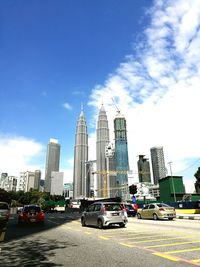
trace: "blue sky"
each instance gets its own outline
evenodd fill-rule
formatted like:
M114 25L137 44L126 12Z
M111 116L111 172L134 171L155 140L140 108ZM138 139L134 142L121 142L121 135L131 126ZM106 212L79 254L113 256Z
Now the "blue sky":
M11 175L18 175L20 171L42 169L44 175L46 148L50 138L57 138L61 146L61 168L65 173L65 181L72 179L74 138L76 123L80 113L81 102L84 106L84 111L88 126L90 150L89 154L90 160L95 158L95 132L97 112L102 99L108 114L112 139L115 108L111 100L112 96L127 119L130 168L136 173L137 154L144 154L149 157L150 147L163 144L166 162L172 161L173 174L182 175L190 188L194 182L193 175L200 163L198 108L200 97L200 45L200 26L200 5L198 0L191 1L187 0L168 1L150 0L109 0L94 1L90 0L46 1L17 1L1 0L0 12L0 97L2 101L0 109L0 148L2 152L0 159L0 172L7 172Z

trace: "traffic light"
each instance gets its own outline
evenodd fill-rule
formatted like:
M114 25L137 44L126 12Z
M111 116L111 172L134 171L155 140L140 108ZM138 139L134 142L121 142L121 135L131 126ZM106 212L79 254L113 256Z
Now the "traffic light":
M134 195L135 194L137 193L137 185L132 184L132 185L129 186L129 193Z

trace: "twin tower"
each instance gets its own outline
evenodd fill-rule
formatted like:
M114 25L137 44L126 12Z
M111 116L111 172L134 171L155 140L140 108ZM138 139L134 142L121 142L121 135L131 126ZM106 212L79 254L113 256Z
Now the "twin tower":
M96 133L96 159L88 161L88 139L87 126L83 111L81 111L77 124L76 130L74 152L74 161L73 184L73 190L74 198L76 199L94 196L98 198L116 197L118 196L124 198L128 192L128 173L129 167L127 139L126 120L118 109L114 121L114 144L110 141L108 121L105 109L102 103L99 112ZM95 162L96 167L94 171L90 164Z

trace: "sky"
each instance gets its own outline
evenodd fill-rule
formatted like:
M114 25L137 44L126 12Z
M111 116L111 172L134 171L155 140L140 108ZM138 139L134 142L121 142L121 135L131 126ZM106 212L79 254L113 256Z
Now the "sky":
M61 146L60 171L64 171L64 182L73 181L73 156L76 126L82 104L87 123L89 138L89 159L95 159L96 126L98 113L102 100L108 116L111 142L113 139L113 121L118 107L126 118L127 126L129 163L135 179L137 180L137 162L139 153L150 159L150 148L154 146L163 146L166 166L170 175L169 163L170 161L173 175L181 175L188 193L194 192L194 174L200 165L200 132L199 115L200 87L200 0L194 0L124 0L62 0L58 1L54 0L1 0L0 7L0 97L1 101L0 112L0 173L6 172L10 175L18 176L21 171L41 169L44 178L47 145L51 137L57 139Z

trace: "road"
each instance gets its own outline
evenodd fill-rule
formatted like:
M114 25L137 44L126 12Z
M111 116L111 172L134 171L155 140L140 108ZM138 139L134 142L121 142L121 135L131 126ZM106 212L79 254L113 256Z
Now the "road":
M19 266L37 266L48 267L52 266L87 267L104 267L145 266L162 266L166 267L171 266L200 266L200 221L177 219L173 221L167 221L139 220L136 218L129 218L129 222L126 228L111 227L107 229L100 230L93 227L82 227L79 218L75 219L67 214L46 214L46 222L44 226L18 226L16 215L11 217L8 225L4 241L0 243L0 266L8 267Z

